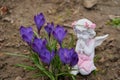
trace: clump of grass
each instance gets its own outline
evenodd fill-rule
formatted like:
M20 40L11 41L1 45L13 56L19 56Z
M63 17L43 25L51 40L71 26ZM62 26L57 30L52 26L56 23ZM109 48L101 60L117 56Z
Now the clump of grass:
M113 26L118 28L119 26L120 28L120 18L115 18L113 19L107 23Z

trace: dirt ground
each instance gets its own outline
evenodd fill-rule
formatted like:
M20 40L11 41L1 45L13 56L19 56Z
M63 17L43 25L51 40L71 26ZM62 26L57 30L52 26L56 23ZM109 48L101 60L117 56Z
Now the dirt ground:
M6 55L5 53L12 53L25 54L29 54L27 45L21 40L19 33L19 29L21 25L28 26L32 26L36 31L35 25L33 19L34 15L38 13L43 12L48 22L53 22L56 24L64 25L68 30L69 33L73 33L73 32L72 28L69 28L72 22L79 19L83 18L87 18L96 23L97 24L97 28L96 29L97 35L100 35L109 34L109 36L107 40L100 46L96 48L96 59L95 64L98 70L96 74L92 73L91 74L87 76L83 76L79 74L77 76L77 80L120 80L120 37L119 32L120 34L120 28L116 28L110 25L106 25L106 23L110 20L109 15L120 16L120 0L99 0L97 4L91 9L87 9L82 5L82 1L80 0L0 0L0 7L2 7L6 6L8 10L5 14L1 14L0 17L0 80L18 80L17 77L21 77L22 79L23 80L43 80L40 78L34 78L31 76L37 72L32 71L32 72L24 70L24 69L19 67L15 67L15 64L20 63L31 65L32 63L27 59L20 57Z

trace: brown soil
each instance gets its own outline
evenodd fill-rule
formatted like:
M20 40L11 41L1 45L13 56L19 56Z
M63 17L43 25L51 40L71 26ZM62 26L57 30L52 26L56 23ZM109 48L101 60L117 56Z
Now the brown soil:
M57 0L7 0L0 0L0 7L2 7L6 6L8 10L7 10L2 14L1 12L0 19L0 80L14 80L19 76L24 80L43 80L40 78L34 78L31 76L37 72L31 71L27 71L22 68L13 66L18 63L28 64L32 64L33 63L24 58L20 57L6 55L5 53L12 53L29 54L27 45L22 41L19 35L19 28L21 25L28 26L32 26L36 31L35 25L33 20L33 16L38 13L43 12L48 22L55 22L55 24L59 24L63 25L67 28L69 33L73 33L72 29L68 27L70 26L73 21L83 18L87 18L91 20L97 24L97 28L96 29L97 35L103 35L108 33L109 35L108 39L100 46L96 48L96 56L95 66L96 64L98 70L96 74L92 73L90 75L86 76L81 76L79 73L77 76L77 80L120 80L120 38L119 34L120 32L120 28L114 28L113 26L107 25L106 24L109 19L109 15L111 15L120 16L120 0L99 0L96 6L95 6L91 9L87 9L83 7L82 2L81 0L63 0L65 1Z

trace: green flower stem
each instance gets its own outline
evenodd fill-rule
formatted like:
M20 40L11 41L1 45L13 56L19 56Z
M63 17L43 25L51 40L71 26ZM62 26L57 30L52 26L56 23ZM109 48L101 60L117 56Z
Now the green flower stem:
M48 67L49 72L53 73L52 69L52 65L49 65L49 69Z
M48 71L44 70L46 69L40 66L41 65L36 64L36 65L40 70L41 71L51 79L49 80L55 80L54 76Z
M40 38L40 35L36 32L34 30L34 35L39 38Z
M38 54L36 54L32 52L31 51L32 55L31 58L37 68L43 73L51 79L49 80L55 80L55 79L52 73L45 69L45 68L42 64L37 55Z
M23 55L23 54L16 53L12 53L6 52L8 53L3 53L5 54L13 56L17 56L26 58L30 58L30 56Z

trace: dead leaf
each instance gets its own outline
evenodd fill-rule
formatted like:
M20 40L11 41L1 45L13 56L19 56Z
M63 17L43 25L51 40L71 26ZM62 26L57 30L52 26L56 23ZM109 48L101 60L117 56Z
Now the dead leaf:
M105 58L103 56L99 61L99 62L103 63L105 60Z
M29 54L31 53L27 50L24 50L24 54Z
M3 15L7 14L8 10L9 9L5 6L2 6L0 9L0 14Z
M3 53L0 53L0 57L4 56L3 55Z

